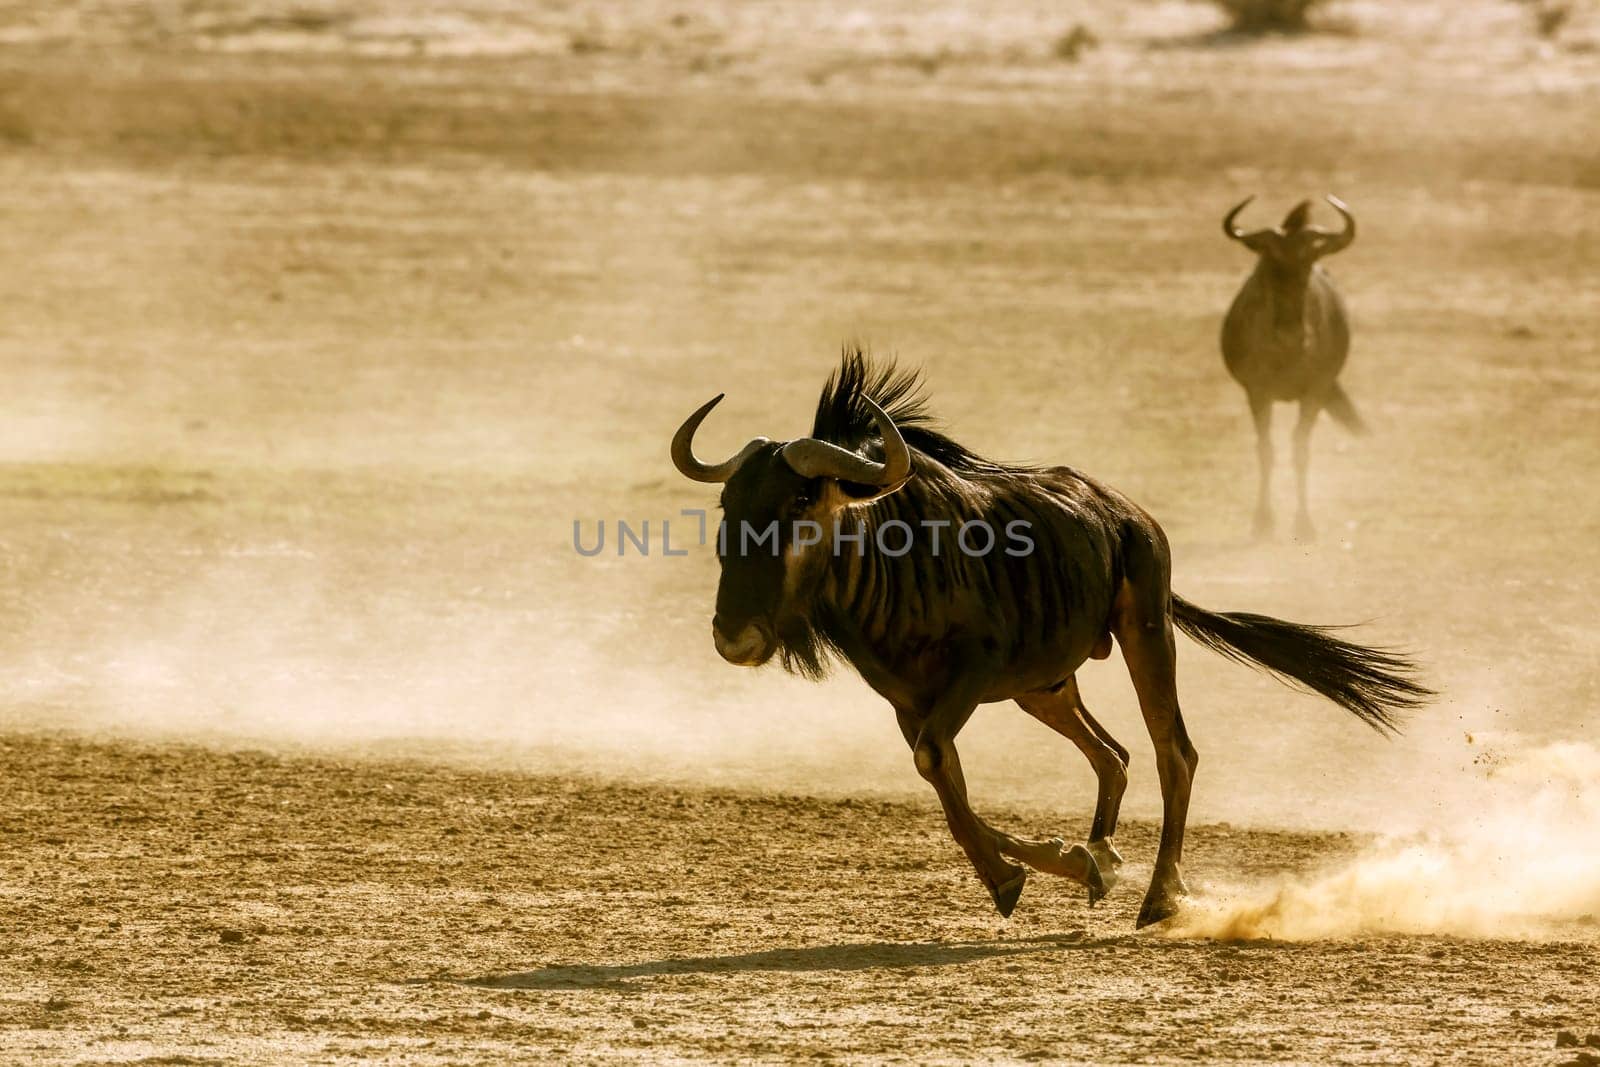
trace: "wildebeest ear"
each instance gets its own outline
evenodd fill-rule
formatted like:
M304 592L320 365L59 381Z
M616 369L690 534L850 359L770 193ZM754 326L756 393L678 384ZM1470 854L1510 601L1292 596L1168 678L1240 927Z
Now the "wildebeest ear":
M847 502L856 502L873 498L881 492L881 487L846 481L835 483L843 494Z
M899 490L915 476L914 468L912 473L894 485L885 487L834 479L823 479L820 499L830 512L853 506L869 503Z
M1274 230L1262 230L1251 233L1241 235L1236 239L1251 251L1260 254L1266 254L1276 251L1278 247L1279 236Z
M819 500L830 513L834 512L865 499L870 499L878 488L860 483L848 482L828 478L822 480Z

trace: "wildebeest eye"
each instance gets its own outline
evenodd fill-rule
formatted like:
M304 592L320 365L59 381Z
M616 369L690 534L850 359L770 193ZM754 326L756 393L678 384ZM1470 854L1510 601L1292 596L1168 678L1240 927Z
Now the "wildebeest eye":
M809 507L812 502L812 497L808 491L801 491L796 494L792 501L792 507L795 511L799 511Z

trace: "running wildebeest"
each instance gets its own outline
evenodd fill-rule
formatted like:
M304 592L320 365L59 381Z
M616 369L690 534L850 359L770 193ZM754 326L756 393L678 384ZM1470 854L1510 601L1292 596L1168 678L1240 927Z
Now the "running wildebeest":
M1305 200L1290 211L1279 228L1245 233L1236 228L1233 221L1254 198L1247 198L1226 214L1222 231L1258 255L1256 266L1230 306L1222 327L1221 346L1227 370L1245 389L1257 432L1259 476L1254 532L1259 537L1270 535L1273 525L1270 484L1273 461L1271 433L1272 403L1279 401L1299 402L1300 410L1293 438L1298 503L1293 536L1302 541L1316 537L1308 507L1309 440L1317 417L1323 409L1353 433L1364 433L1364 424L1337 379L1349 352L1349 330L1345 308L1330 278L1317 261L1349 246L1355 235L1355 221L1344 203L1332 195L1326 199L1344 218L1343 232L1334 233L1309 225L1311 203Z
M1025 866L1086 885L1092 904L1106 893L1121 862L1113 842L1129 754L1088 714L1074 677L1086 658L1107 658L1114 640L1121 647L1155 751L1165 810L1155 873L1139 914L1140 926L1171 916L1185 890L1180 869L1190 787L1198 758L1184 727L1176 691L1173 626L1213 650L1319 692L1381 732L1396 727L1396 714L1431 694L1407 676L1415 668L1392 653L1346 643L1325 630L1258 615L1212 613L1171 593L1168 541L1153 518L1120 494L1067 467L1036 468L995 463L977 456L931 426L916 374L873 363L851 351L821 393L810 437L784 443L756 437L729 460L709 465L694 457L692 438L721 395L695 411L675 434L670 452L679 471L696 482L721 483L720 578L712 627L716 650L733 664L757 666L778 655L787 670L815 678L835 656L848 662L894 709L917 770L936 790L948 823L1003 917L1012 913L1025 883ZM970 807L954 740L979 704L1009 700L1080 747L1098 775L1098 795L1088 846L1018 838L987 825Z

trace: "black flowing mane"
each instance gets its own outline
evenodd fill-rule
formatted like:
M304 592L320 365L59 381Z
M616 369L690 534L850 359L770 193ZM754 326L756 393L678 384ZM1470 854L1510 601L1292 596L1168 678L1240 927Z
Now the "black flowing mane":
M828 377L820 395L810 436L854 450L863 449L869 454L882 455L873 414L864 399L871 398L889 415L910 447L957 473L997 473L1005 471L1025 472L1033 468L993 462L977 455L942 432L927 406L925 388L918 370L901 370L893 359L875 360L858 345L844 348L839 368Z

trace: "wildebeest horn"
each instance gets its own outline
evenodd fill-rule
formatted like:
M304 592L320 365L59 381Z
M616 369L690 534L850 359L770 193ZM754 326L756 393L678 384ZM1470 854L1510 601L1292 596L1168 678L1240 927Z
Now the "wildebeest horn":
M1328 240L1321 250L1324 255L1337 252L1345 248L1353 241L1356 231L1356 223L1346 204L1337 197L1330 194L1324 198L1341 216L1345 224L1342 232L1335 234L1327 234Z
M1234 226L1234 220L1245 207L1253 201L1254 195L1252 194L1234 207L1225 217L1222 224L1223 232L1229 237L1236 240L1242 239L1245 235Z
M911 474L911 453L900 432L886 412L871 399L863 397L873 412L876 425L883 442L885 457L882 463L875 462L855 452L815 438L804 438L786 444L780 454L794 472L806 477L826 477L857 483L882 487L896 487Z
M719 394L698 409L683 423L674 436L671 446L672 459L678 470L689 479L701 482L714 483L725 483L753 453L768 442L767 438L759 437L752 440L733 457L718 464L704 464L694 456L692 445L694 435L699 426L712 409L724 398L725 394Z

